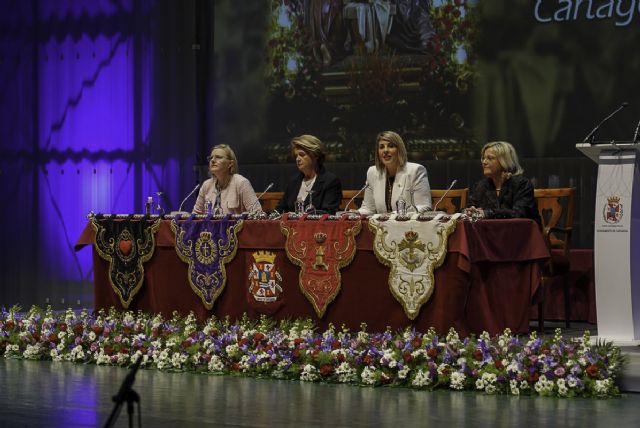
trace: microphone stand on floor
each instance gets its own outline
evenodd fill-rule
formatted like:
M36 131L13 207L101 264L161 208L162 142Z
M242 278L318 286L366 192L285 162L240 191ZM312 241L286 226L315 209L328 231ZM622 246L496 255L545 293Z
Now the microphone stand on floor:
M120 413L123 404L126 400L127 406L127 412L129 416L129 427L133 427L134 402L138 402L138 425L141 426L140 397L132 388L136 374L141 364L143 358L142 358L141 354L127 375L122 383L118 393L111 399L116 403L107 421L104 426L106 428L113 427Z

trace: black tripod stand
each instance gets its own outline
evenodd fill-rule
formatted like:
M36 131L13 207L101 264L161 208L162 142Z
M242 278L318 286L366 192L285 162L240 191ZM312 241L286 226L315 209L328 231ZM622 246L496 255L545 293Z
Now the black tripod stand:
M104 426L106 428L113 427L120 413L123 404L126 400L127 406L127 412L129 416L129 427L133 427L134 402L138 402L138 417L139 427L141 427L140 399L138 394L132 389L136 374L142 362L142 356L140 356L125 378L117 394L112 397L115 405L107 421Z

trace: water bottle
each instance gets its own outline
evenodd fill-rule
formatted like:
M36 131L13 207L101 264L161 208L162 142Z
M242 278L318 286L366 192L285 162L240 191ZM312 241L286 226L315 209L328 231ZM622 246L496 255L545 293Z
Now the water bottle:
M400 198L401 199L398 199L396 204L397 206L397 213L398 217L406 217L407 215L407 209L406 202L404 199Z
M297 199L295 203L295 212L297 215L301 215L304 214L305 211L304 200L300 199Z
M212 210L213 204L211 200L206 200L205 203L205 209L206 215L212 215Z
M145 205L145 215L151 215L152 208L153 204L153 198L152 196L148 196Z

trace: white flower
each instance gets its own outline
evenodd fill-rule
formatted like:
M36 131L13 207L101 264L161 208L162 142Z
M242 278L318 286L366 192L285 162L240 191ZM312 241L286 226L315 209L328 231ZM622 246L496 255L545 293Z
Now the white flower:
M337 376L339 382L344 383L348 383L352 382L356 380L357 376L356 370L352 367L347 362L343 362L336 368L335 372Z
M222 372L224 369L224 364L220 357L214 354L208 364L208 370L212 372Z
M461 390L464 389L464 382L466 378L465 374L461 372L456 371L451 374L451 376L450 387L457 390Z
M317 369L312 365L308 364L303 367L303 370L300 376L300 380L313 382L314 381L319 377L317 373Z
M418 370L415 375L411 383L413 387L414 386L419 387L427 386L431 384L433 380L430 376L429 372L428 371Z
M405 367L398 371L398 378L401 379L406 379L410 371L410 368L405 366Z
M362 382L366 384L372 385L376 383L376 370L369 367L367 367L362 371L361 376Z
M88 336L90 342L91 341L95 341L96 337L96 336L95 332L91 331Z

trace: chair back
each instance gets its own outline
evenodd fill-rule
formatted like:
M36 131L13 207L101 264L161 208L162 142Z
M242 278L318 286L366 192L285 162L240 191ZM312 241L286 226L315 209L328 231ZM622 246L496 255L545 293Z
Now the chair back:
M563 250L567 255L570 248L570 244L573 221L575 201L575 188L538 188L534 190L534 195L537 201L544 236L550 249L558 249Z
M450 189L447 193L447 190L431 189L432 207L436 209L445 211L449 214L454 214L459 212L466 207L469 188L465 188L463 189ZM446 193L446 196L442 196ZM437 207L435 206L437 202Z
M261 204L263 211L267 211L275 209L278 203L282 198L285 192L265 192L260 199Z
M360 190L342 190L342 197L340 205L338 210L345 210L346 206L352 198L360 192ZM358 209L362 202L364 195L364 190L349 206L350 210Z

